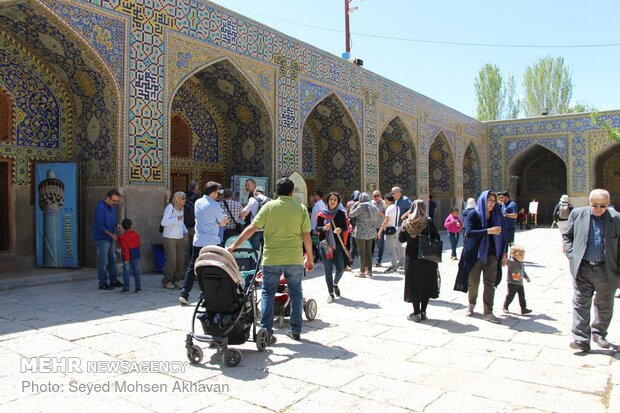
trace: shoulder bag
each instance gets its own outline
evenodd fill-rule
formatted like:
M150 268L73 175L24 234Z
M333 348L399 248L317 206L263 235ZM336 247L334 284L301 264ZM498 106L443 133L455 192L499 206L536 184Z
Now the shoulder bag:
M242 231L243 233L244 225L240 223L234 218L232 213L226 201L224 200L223 202L229 214L230 218L235 220L235 231L237 234L241 234Z
M422 259L438 263L442 262L443 241L434 239L429 236L429 234L420 234L419 236L418 259ZM430 233L430 230L427 231Z

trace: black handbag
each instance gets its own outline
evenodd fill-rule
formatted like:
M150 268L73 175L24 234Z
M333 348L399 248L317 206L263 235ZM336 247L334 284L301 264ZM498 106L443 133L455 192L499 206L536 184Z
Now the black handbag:
M385 230L385 235L392 235L396 234L396 227L386 227Z
M422 259L438 263L442 262L443 241L432 239L429 235L421 234L419 236L418 259Z

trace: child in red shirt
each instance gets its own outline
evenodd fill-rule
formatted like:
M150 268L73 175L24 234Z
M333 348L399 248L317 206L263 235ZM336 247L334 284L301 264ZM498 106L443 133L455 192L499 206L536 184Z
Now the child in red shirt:
M130 284L129 276L130 274L130 267L133 272L135 283L135 292L138 293L141 291L141 283L139 267L140 261L140 238L137 232L132 229L132 222L129 218L122 221L122 225L124 232L118 238L122 250L123 270L124 286L120 293L128 293Z

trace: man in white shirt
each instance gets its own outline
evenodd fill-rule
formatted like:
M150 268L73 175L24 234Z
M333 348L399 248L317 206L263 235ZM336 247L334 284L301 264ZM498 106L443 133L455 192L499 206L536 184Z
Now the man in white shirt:
M314 199L315 203L312 209L311 218L311 229L313 232L316 230L317 220L318 213L327 208L323 200L323 192L318 190L314 192Z
M253 197L248 200L248 204L242 209L241 213L241 217L245 219L248 216L250 216L249 222L251 223L258 213L260 208L260 204L270 199L264 195L264 188L261 186L257 186L254 190ZM252 248L256 250L260 250L263 240L263 230L261 229L255 232L249 240L252 245Z
M385 196L385 204L387 207L385 211L385 217L383 223L379 229L377 237L379 237L385 232L385 241L386 247L391 259L391 266L385 271L388 273L396 271L400 262L404 261L403 250L398 240L398 233L399 229L396 225L397 219L400 215L400 212L398 208L395 204L395 199L393 195L389 194Z

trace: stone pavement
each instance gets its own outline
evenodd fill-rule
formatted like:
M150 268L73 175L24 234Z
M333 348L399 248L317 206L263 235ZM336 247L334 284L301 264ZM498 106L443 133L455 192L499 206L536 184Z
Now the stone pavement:
M528 306L535 311L529 316L502 314L501 307L507 288L503 282L496 293L496 313L504 322L496 325L464 315L466 295L451 290L458 262L447 260L439 266L444 280L440 299L432 300L428 310L430 320L417 324L406 320L411 305L403 302L403 273L382 274L379 268L372 279L360 279L347 272L340 284L343 297L329 305L321 266L304 280L304 296L318 300L318 318L305 324L301 343L284 336L285 328L276 331L278 342L261 354L251 341L239 347L244 355L239 367L224 367L215 351L203 345L205 356L202 366L187 365L184 342L194 308L177 305L178 292L159 288L160 275L143 275L144 291L140 294L98 291L95 272L68 276L67 282L24 283L29 287L21 288L12 280L0 292L0 412L64 411L166 412L175 411L235 412L370 411L398 412L411 411L438 412L620 412L620 354L596 348L587 355L569 349L572 287L557 230L537 229L517 233L517 241L526 247L526 267L533 281L525 286ZM608 340L620 343L620 311L617 305ZM78 369L57 365L44 364L48 361L79 364ZM125 361L125 369L115 370L113 361ZM517 298L510 309L518 310Z

